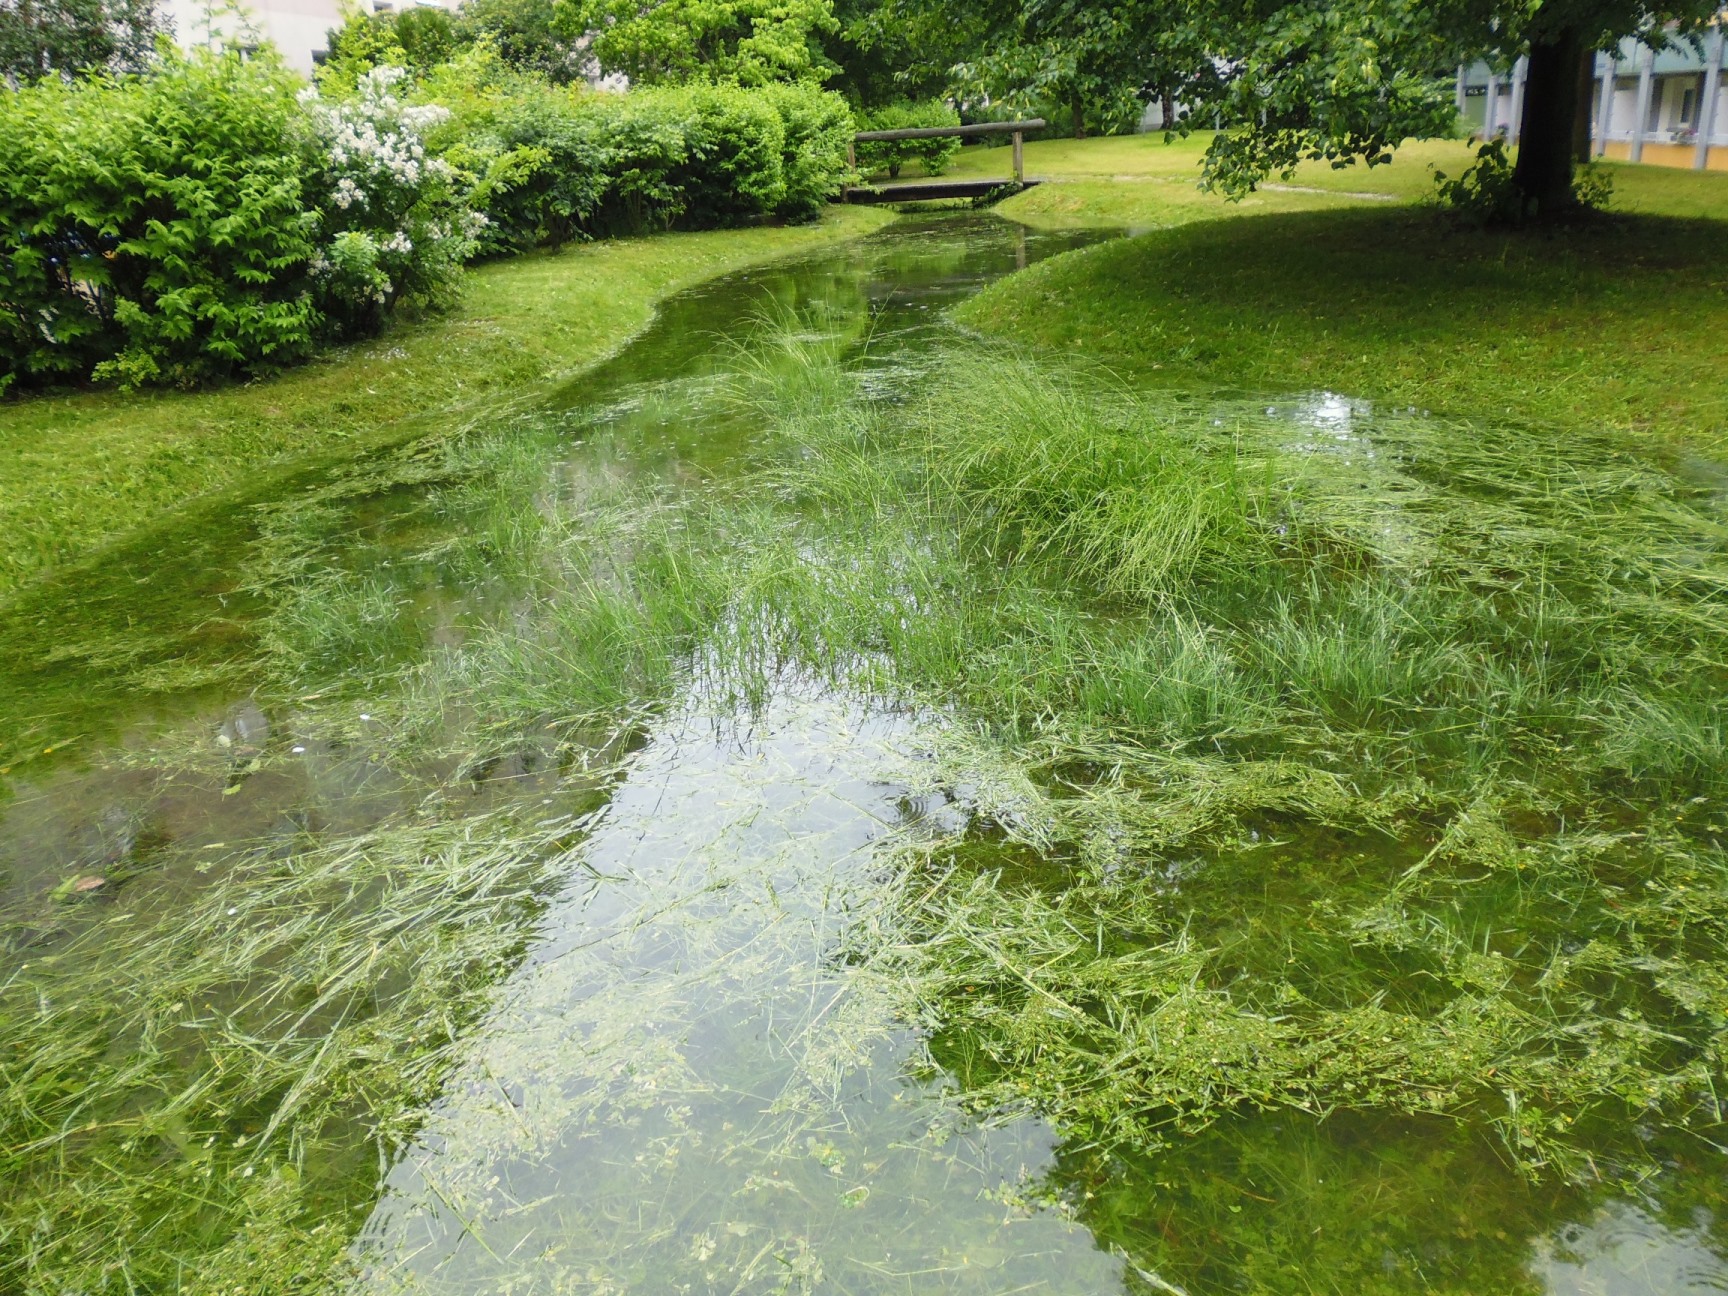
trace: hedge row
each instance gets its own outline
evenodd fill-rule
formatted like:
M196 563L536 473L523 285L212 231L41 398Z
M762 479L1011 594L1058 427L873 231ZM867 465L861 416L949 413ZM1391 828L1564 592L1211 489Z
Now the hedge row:
M0 94L0 386L85 380L187 384L257 373L301 360L323 342L378 332L399 305L447 298L469 256L630 232L810 218L844 181L851 114L839 97L808 85L702 86L612 94L562 87L507 68L483 46L431 74L410 93L397 69L376 68L324 98L270 61L209 55L171 58L151 75L66 82L53 78Z
M725 84L604 93L561 87L511 72L483 47L433 74L421 94L453 111L449 120L431 134L431 146L465 176L491 223L488 246L496 251L669 228L709 228L765 219L798 221L812 218L845 181L852 115L841 97L806 83L778 84L749 89Z
M927 176L938 176L944 173L962 146L958 137L939 137L931 139L863 142L857 147L859 169L867 175L885 172L891 178L897 178L906 161L918 160ZM961 124L959 115L949 103L938 99L920 103L902 102L879 107L859 118L858 129L862 131L880 131L916 128L957 126Z

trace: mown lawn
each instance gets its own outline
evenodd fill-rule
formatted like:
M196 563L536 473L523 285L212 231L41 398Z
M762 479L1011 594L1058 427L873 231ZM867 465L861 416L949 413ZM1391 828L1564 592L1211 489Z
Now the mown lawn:
M19 398L0 404L0 601L45 569L84 555L192 499L310 454L358 448L401 420L443 412L454 425L465 411L504 400L599 360L648 322L659 299L701 280L764 259L863 233L887 218L867 208L835 208L816 225L629 238L482 266L470 275L463 305L446 316L396 328L379 340L331 352L320 361L267 380L210 391L131 393L86 391Z
M1481 419L1511 418L1648 435L1714 452L1728 444L1728 380L1722 372L1720 339L1728 328L1728 176L1613 165L1616 216L1593 228L1551 232L1476 231L1454 227L1429 208L1371 199L1274 190L1260 207L1225 205L1154 171L1186 153L1190 181L1197 147L1110 140L1050 147L1047 158L1077 174L1087 155L1100 167L1146 156L1147 170L1138 180L1053 182L1003 204L1003 213L1039 223L1143 223L1159 227L1144 235L1056 259L990 288L961 310L966 325L1052 351L1082 355L1142 382L1284 393L1319 389ZM1446 144L1419 147L1389 167L1354 174L1357 184L1379 177L1415 196L1403 162L1442 162Z
M1434 171L1458 175L1473 162L1474 149L1463 141L1407 141L1387 164L1371 167L1360 164L1336 168L1324 163L1304 163L1288 181L1277 176L1240 203L1200 191L1196 184L1210 132L1167 143L1157 134L1074 140L1030 140L1026 146L1026 174L1046 182L999 205L999 213L1038 227L1121 226L1139 230L1238 216L1383 205L1393 201L1424 202L1435 194ZM1612 179L1615 191L1613 209L1622 213L1695 217L1728 216L1728 175L1608 162L1598 164ZM1010 161L1006 148L973 146L958 154L950 173L958 177L1009 175Z

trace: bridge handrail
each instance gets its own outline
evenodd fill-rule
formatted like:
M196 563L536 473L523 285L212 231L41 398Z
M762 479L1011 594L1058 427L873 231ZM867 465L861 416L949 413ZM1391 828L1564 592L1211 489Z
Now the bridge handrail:
M1029 119L1015 122L996 122L944 127L921 127L859 132L854 135L855 142L890 141L947 137L966 137L1007 133L1017 133L1044 128L1048 123L1043 119Z

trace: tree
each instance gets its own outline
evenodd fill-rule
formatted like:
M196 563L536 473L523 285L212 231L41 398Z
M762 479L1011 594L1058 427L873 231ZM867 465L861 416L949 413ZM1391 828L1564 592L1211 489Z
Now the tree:
M362 77L377 67L407 67L409 58L397 37L392 15L367 13L357 9L349 9L342 26L327 31L327 54L315 73L315 80L326 93L350 95L355 92Z
M827 75L832 69L820 49L820 38L837 28L829 0L637 0L556 0L554 28L567 39L589 42L588 48L604 72L625 74L639 84L714 81L753 85Z
M150 59L157 36L169 28L156 9L154 0L0 0L0 75L15 84L53 73L70 74L89 70L140 71Z
M1589 59L1628 36L1656 47L1695 37L1715 16L1718 0L1561 0L1103 0L883 0L885 9L945 20L984 37L975 44L974 71L1003 89L1042 81L1080 96L1132 92L1144 99L1179 97L1195 111L1177 129L1218 120L1229 126L1209 148L1203 177L1209 186L1236 197L1305 160L1381 163L1405 137L1447 135L1455 126L1451 73L1459 63L1483 56L1503 64L1527 54L1528 74L1514 181L1526 216L1561 215L1572 206L1578 125L1588 111Z
M555 0L468 0L457 13L457 33L467 44L483 38L492 40L505 64L520 71L540 73L556 84L567 84L580 77L583 58L554 27Z
M417 72L423 72L448 60L458 47L458 36L450 16L442 8L414 6L395 14L393 24L395 37L407 57L407 67Z
M1272 172L1286 172L1301 160L1381 162L1404 137L1447 134L1455 122L1449 74L1458 63L1480 56L1504 62L1524 52L1529 59L1515 181L1526 216L1553 216L1570 209L1581 87L1588 87L1585 60L1630 35L1657 47L1695 33L1712 17L1721 0L1660 0L1650 9L1639 0L1189 0L1180 0L1177 37L1187 49L1203 48L1213 57L1214 76L1201 71L1189 82L1193 99L1213 105L1232 127L1210 146L1205 172L1208 183L1232 195L1246 192ZM1169 21L1169 0L1124 1L1147 21Z
M826 44L826 53L836 68L826 83L858 107L871 110L899 102L926 101L940 96L950 88L951 69L969 53L964 26L955 26L944 14L942 22L907 21L908 15L896 10L891 0L834 0L836 30Z
M962 97L1027 110L1051 105L1067 113L1077 136L1089 115L1112 124L1137 117L1146 102L1161 99L1168 105L1194 76L1210 74L1211 61L1177 0L899 0L882 0L874 20L879 28L905 27L936 34L936 48L950 51L958 38L965 46L950 59L949 89Z

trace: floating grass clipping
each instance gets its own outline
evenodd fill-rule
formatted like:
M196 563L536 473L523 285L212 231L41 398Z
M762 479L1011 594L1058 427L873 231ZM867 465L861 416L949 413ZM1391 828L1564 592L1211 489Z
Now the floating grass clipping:
M1714 496L1612 439L1394 417L1137 396L1098 376L1053 373L1008 352L956 355L919 400L869 419L794 415L780 430L800 451L772 480L804 509L802 592L782 588L820 662L878 662L878 684L979 719L953 731L951 777L1031 858L1009 866L986 837L931 847L905 941L879 957L932 1029L935 1061L963 1077L981 1107L1025 1101L1074 1129L1133 1145L1246 1108L1373 1109L1491 1120L1524 1167L1586 1174L1594 1139L1572 1132L1593 1113L1636 1111L1714 1124L1727 1000L1728 830L1728 533Z
M404 710L434 718L459 710L506 733L549 723L572 734L674 694L696 661L743 705L756 705L789 673L863 685L954 718L942 759L952 784L1001 835L936 844L916 862L933 880L905 917L907 938L866 957L932 1029L933 1058L966 1079L979 1106L1026 1101L1068 1127L1133 1145L1246 1108L1389 1110L1491 1122L1527 1169L1581 1173L1607 1145L1575 1131L1606 1111L1712 1123L1727 1000L1714 967L1728 952L1728 890L1723 871L1728 565L1714 497L1616 441L1521 427L1497 436L1435 419L1134 395L1100 375L1050 371L1011 353L961 349L924 375L914 400L872 405L826 335L805 326L740 369L724 399L761 421L759 474L675 499L647 489L541 503L526 593L498 620L406 676Z
M988 838L938 843L916 863L932 880L905 917L907 938L866 958L932 1029L933 1058L965 1079L980 1107L1024 1101L1097 1138L1143 1144L1245 1108L1384 1110L1490 1121L1526 1168L1580 1174L1607 1145L1573 1132L1595 1112L1639 1110L1714 1122L1728 914L1724 867L1724 528L1710 495L1617 443L1526 429L1493 440L1464 425L1392 416L1345 425L1295 410L1138 397L1095 375L1051 374L1014 356L961 353L931 375L921 400L873 409L820 335L771 344L727 394L762 417L766 471L677 501L639 490L548 511L535 585L509 616L411 675L409 711L468 710L509 730L546 721L572 729L675 693L696 659L743 703L756 704L787 672L811 672L943 709L956 720L942 757L953 783L1027 860L1008 868Z
M1482 806L1456 815L1428 852L1409 863L1392 833L1312 831L1228 846L1207 833L1185 841L1184 861L1149 869L1149 853L1122 848L1133 833L1115 832L1112 867L1078 864L1062 879L1003 870L999 847L952 841L920 853L927 884L910 907L898 942L861 956L873 972L905 987L931 1027L931 1061L960 1080L969 1103L982 1110L1031 1106L1105 1146L1150 1147L1242 1111L1291 1108L1321 1116L1346 1108L1485 1120L1524 1168L1583 1178L1644 1169L1635 1141L1572 1128L1593 1115L1633 1113L1716 1124L1728 982L1720 971L1728 908L1728 857L1663 829L1563 834L1542 843L1519 839ZM1096 793L1089 804L1046 807L1068 824L1040 823L1045 837L1096 850L1096 835L1124 825ZM1393 816L1388 827L1406 835L1414 825Z
M46 948L13 950L14 967L0 987L0 1036L6 1081L0 1095L0 1285L22 1291L319 1291L334 1271L383 1160L410 1130L450 1064L452 1042L483 1003L486 989L517 958L554 858L581 831L581 820L567 813L535 826L506 815L400 824L327 846L291 841L264 844L218 876L200 879L144 912L124 890L115 902L91 901L78 934Z

